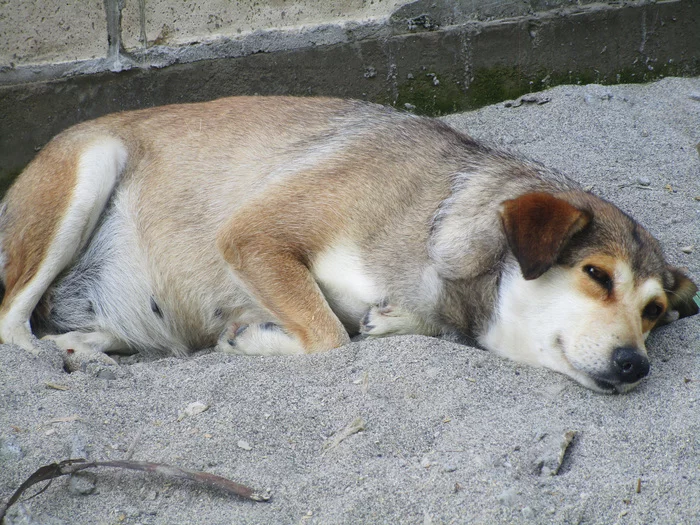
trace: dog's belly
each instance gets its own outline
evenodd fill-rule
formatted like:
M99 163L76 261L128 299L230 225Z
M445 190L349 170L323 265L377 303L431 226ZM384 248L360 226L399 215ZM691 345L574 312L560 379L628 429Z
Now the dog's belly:
M145 234L143 218L138 210L136 194L123 187L118 192L86 248L75 263L52 287L47 296L51 305L47 328L60 332L75 331L108 331L132 347L144 351L154 350L183 355L192 350L213 346L221 333L232 320L240 322L261 318L260 308L250 300L235 279L216 249L213 231L209 237L191 235L167 225L169 217L162 215L163 228L159 235Z
M350 242L339 242L316 256L311 267L311 271L330 306L334 312L347 328L350 333L358 333L360 320L371 306L379 303L385 296L385 292L372 276L367 272L359 249Z

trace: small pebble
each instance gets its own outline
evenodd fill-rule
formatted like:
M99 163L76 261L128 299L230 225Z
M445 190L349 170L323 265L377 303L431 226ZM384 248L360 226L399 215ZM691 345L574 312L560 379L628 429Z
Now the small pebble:
M644 186L648 186L651 184L651 180L645 177L638 177L636 180L636 182L640 185Z
M553 432L542 432L538 437L538 441L541 441L544 447L537 458L534 462L535 472L542 476L553 476L557 475L562 464L567 449L576 435L576 431L568 431L560 432L557 431Z
M694 245L691 245L682 247L681 246L681 250L683 253L690 254L694 251Z
M454 472L457 470L457 466L455 464L451 463L446 463L443 467L444 472Z
M106 380L115 380L116 376L114 370L114 364L113 360L104 354L96 354L90 358L100 360L91 360L85 363L83 370L86 374L95 378ZM107 359L111 362L107 363L101 359L103 357Z
M498 497L498 502L504 505L510 506L514 504L516 500L516 492L514 488L510 488L502 492Z
M530 519L534 518L535 514L535 513L531 507L524 507L521 511L522 514L524 518L529 519Z
M252 450L252 446L246 441L242 440L240 440L237 442L237 446L242 449L249 451Z
M116 378L114 371L106 367L103 367L102 369L98 371L96 377L100 379L107 380L115 380Z
M195 416L208 410L209 406L202 402L196 401L197 402L190 403L178 416L177 420L180 421L187 417Z
M23 458L25 454L21 448L14 440L10 439L0 439L0 464L5 464L12 460L16 461Z
M69 490L72 494L79 495L89 495L95 493L97 477L94 472L80 471L70 475L69 486Z
M129 518L137 518L142 515L142 511L135 507L128 506L130 507L125 507L122 512Z
M67 447L68 449L68 456L75 459L78 458L84 459L88 459L88 454L86 444L84 439L82 435L78 434L73 434L71 437Z

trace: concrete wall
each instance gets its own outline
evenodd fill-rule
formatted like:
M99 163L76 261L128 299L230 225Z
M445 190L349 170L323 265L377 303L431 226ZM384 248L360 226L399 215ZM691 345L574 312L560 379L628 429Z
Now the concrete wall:
M601 2L586 0L353 0L248 0L239 2L223 0L0 0L0 191L53 135L73 124L114 111L240 94L324 95L359 98L389 104L426 114L441 114L496 102L562 83L606 83L647 81L667 75L700 75L700 3L696 0L637 0Z
M0 0L0 71L28 64L40 63L65 62L92 59L106 56L108 47L106 17L103 0L81 0L54 2L43 0Z
M0 85L106 71L118 71L135 67L157 67L205 59L228 57L315 45L325 45L348 41L347 33L357 33L357 39L387 28L387 20L393 21L393 33L448 26L467 22L495 20L566 8L580 9L595 0L443 0L439 1L409 0L202 0L0 0ZM626 3L648 4L651 0L631 0Z
M243 1L219 0L174 2L170 0L127 0L123 15L122 36L125 49L131 50L154 45L179 45L207 41L223 37L238 37L257 30L290 28L305 26L375 18L388 16L398 5L407 3L407 0L378 0L374 1L354 0L333 1L323 0L289 0Z
M155 46L179 46L207 42L224 38L239 38L256 31L290 28L387 18L399 5L407 4L409 0L343 0L339 1L317 0L206 0L202 1L186 0L0 0L0 71L32 65L73 62L108 57L109 39L127 53Z

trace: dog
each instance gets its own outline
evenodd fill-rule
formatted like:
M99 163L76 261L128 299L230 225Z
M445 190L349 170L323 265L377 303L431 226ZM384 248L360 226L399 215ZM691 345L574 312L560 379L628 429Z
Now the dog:
M657 241L628 215L554 170L480 143L439 121L360 101L293 97L233 97L202 103L165 106L109 115L68 129L51 140L21 174L5 196L0 213L0 273L6 290L0 309L0 339L32 351L37 345L34 333L54 342L65 355L91 356L123 350L163 350L179 355L214 346L220 351L244 354L299 354L341 347L357 333L372 337L407 334L465 338L505 357L557 371L600 393L626 392L650 372L644 341L654 326L699 312L693 299L698 287L680 271L667 265Z

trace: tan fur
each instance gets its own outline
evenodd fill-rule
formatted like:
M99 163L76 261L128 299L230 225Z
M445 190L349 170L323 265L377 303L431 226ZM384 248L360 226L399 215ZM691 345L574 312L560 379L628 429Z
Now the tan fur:
M77 152L70 140L55 140L48 145L21 175L19 182L9 189L6 199L15 203L15 208L21 211L21 217L14 213L8 215L5 219L6 250L13 255L8 261L4 271L5 294L3 308L10 304L17 293L22 290L34 276L43 260L48 246L46 240L53 237L56 227L69 204L77 169ZM0 318L4 311L0 308Z

